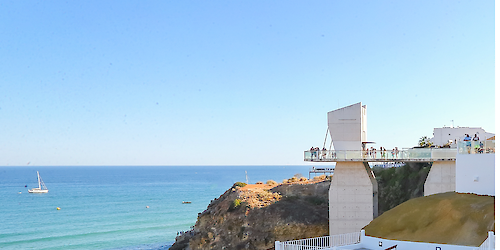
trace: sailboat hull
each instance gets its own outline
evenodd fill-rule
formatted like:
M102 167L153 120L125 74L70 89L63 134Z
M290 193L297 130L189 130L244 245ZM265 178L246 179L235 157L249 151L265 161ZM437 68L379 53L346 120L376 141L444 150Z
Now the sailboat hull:
M28 192L31 193L48 193L48 190L44 189L34 188L33 189L29 189Z

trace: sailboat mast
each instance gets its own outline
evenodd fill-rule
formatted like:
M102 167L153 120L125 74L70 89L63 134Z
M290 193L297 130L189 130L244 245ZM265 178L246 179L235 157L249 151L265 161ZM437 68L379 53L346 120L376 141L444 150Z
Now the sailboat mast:
M37 172L37 177L38 181L39 189L41 189L40 180L40 176L38 170Z

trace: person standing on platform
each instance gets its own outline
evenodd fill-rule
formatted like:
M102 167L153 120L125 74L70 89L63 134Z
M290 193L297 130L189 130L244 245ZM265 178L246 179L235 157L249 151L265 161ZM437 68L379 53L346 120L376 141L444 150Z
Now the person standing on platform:
M466 142L466 146L468 154L470 154L471 144L471 136L470 138L469 134L465 134L465 136L464 141Z
M472 140L474 141L473 143L474 151L475 153L479 153L480 149L479 137L478 137L476 133L474 137Z

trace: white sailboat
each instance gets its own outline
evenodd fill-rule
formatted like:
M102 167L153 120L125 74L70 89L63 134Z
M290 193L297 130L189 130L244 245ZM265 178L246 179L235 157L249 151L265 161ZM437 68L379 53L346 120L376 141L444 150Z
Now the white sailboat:
M48 190L40 176L38 171L37 170L38 184L38 188L29 189L28 192L31 193L48 193Z

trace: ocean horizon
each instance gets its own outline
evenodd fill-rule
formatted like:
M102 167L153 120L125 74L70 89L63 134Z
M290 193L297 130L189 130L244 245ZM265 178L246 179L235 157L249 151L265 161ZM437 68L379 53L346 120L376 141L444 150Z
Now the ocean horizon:
M217 198L237 181L253 183L260 181L274 180L280 182L297 174L308 176L309 166L269 166L65 166L6 166L0 167L0 219L3 223L0 229L0 249L110 249L117 250L140 249L168 249L174 242L178 232L189 230L195 224L198 214L204 211L212 199ZM36 172L37 170L50 192L43 194L33 194L26 192L31 188L38 186ZM189 200L189 204L182 203Z

